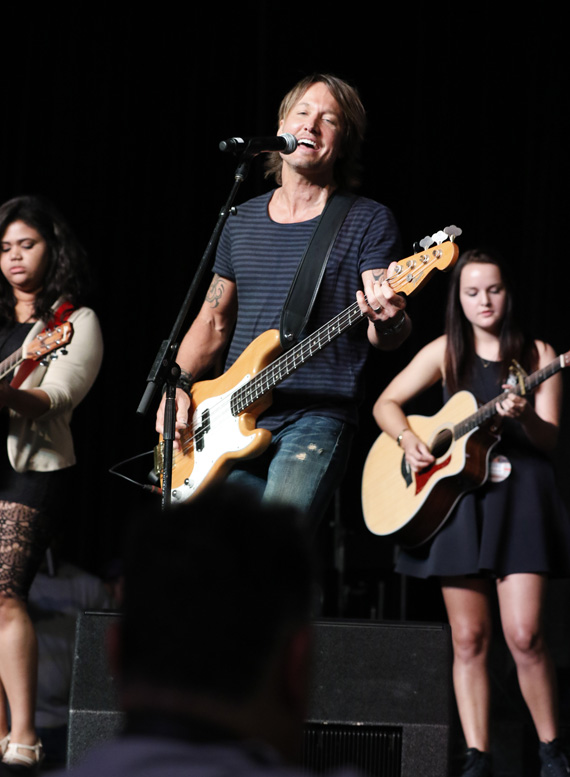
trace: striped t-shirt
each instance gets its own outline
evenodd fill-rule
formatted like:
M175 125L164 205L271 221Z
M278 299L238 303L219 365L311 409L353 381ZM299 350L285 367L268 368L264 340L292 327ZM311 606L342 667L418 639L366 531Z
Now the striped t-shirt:
M258 335L269 329L279 329L281 312L297 268L320 217L300 223L284 224L275 222L268 216L268 205L273 191L245 203L228 219L219 242L214 272L237 283L238 316L226 364L226 370ZM335 417L356 424L356 407L361 395L359 381L368 351L365 324L360 324L328 344L289 376L273 391L273 405L259 417L259 425L272 431L308 412ZM357 289L362 289L361 273L366 270L386 268L390 262L401 258L398 229L391 211L384 206L366 198L358 198L348 213L335 242L311 317L309 333L328 322L355 301Z

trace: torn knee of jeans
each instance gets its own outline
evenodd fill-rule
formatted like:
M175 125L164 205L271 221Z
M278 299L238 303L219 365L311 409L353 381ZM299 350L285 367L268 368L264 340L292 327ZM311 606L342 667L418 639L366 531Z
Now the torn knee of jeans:
M316 453L320 455L324 452L324 448L317 448L317 445L314 443L308 443L307 450L311 453ZM307 452L299 452L296 456L297 460L302 461L306 460L307 456Z

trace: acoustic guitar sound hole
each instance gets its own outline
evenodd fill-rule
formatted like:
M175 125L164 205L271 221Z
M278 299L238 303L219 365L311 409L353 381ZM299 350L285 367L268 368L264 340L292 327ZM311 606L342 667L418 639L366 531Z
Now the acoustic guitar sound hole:
M439 458L447 452L452 442L452 431L449 429L442 429L436 436L431 446L431 453L437 458Z

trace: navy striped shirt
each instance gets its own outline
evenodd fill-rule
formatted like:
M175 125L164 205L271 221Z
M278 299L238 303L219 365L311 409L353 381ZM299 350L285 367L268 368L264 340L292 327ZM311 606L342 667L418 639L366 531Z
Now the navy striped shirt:
M283 224L272 221L267 211L273 191L244 203L228 220L219 241L214 272L237 283L238 316L226 364L226 370L258 335L269 329L279 329L281 312L297 268L320 217L300 223ZM273 405L261 415L259 425L273 431L307 412L330 416L356 424L356 407L360 397L360 377L368 350L365 326L361 324L332 341L289 376L273 391ZM311 317L309 333L328 322L355 301L356 290L362 288L361 274L366 270L386 268L391 261L401 258L398 229L391 211L384 206L366 198L358 198L350 210L336 239Z

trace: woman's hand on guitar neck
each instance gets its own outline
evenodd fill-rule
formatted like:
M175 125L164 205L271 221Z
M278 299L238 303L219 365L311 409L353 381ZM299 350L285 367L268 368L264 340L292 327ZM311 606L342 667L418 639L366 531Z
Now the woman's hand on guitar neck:
M176 394L176 411L175 434L175 439L172 446L176 450L180 449L180 432L189 426L188 418L190 407L190 396L183 390L177 387ZM166 395L163 395L160 405L157 412L156 423L156 431L163 436L164 430L164 413L165 409Z
M561 388L561 375L555 375L543 384L535 394L535 407L526 398L512 393L505 394L495 406L498 415L512 419L518 422L533 445L546 453L551 453L555 448L557 443L560 412ZM508 390L509 385L502 386Z
M522 421L524 416L530 411L530 406L526 398L512 393L505 393L504 397L496 405L497 412L500 416ZM505 383L502 388L508 391L512 387Z
M403 449L406 461L410 467L414 472L418 472L428 467L434 463L435 459L426 444L415 435L410 429L406 429L402 434L400 445Z

